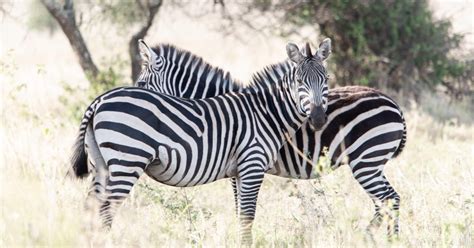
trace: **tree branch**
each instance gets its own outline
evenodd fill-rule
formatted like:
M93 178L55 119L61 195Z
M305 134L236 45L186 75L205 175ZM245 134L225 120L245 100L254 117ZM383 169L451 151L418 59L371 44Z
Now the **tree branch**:
M70 43L72 48L79 60L80 65L84 72L88 80L92 83L96 82L99 72L98 68L93 61L87 46L78 27L76 23L74 7L73 0L64 0L64 5L61 6L61 4L54 0L41 0L42 3L59 24Z

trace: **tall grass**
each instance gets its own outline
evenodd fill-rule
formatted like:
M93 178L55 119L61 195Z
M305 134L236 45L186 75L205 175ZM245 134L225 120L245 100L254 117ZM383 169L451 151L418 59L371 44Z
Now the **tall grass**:
M120 209L111 232L93 231L94 222L83 208L89 180L79 181L65 177L69 147L75 134L77 124L64 116L58 100L49 100L45 107L35 95L49 93L32 89L28 86L18 88L14 84L4 88L2 95L3 102L1 136L2 140L1 193L0 200L2 204L0 234L0 247L37 245L56 246L72 245L77 246L99 245L116 246L159 246L204 245L209 246L236 245L238 227L230 185L226 180L203 186L182 189L165 186L146 178L141 179L130 197ZM407 146L401 156L386 166L387 176L401 196L401 238L395 245L410 246L472 246L474 195L474 170L472 164L472 136L474 129L472 125L441 124L430 116L418 110L410 110L406 112L409 134ZM317 181L300 181L267 176L261 190L254 230L255 244L267 246L311 246L365 246L368 242L378 246L386 246L385 229L380 230L372 242L364 233L373 212L371 201L352 177L347 167L343 167Z

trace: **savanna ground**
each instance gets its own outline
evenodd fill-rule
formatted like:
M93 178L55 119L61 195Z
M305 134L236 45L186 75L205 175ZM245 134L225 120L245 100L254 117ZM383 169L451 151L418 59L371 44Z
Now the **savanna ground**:
M60 32L51 37L43 33L28 32L22 24L8 19L2 19L0 70L1 99L1 166L0 171L1 195L0 247L35 246L116 246L133 247L198 245L211 246L235 246L238 242L238 226L230 183L224 180L208 185L183 189L165 186L143 177L119 211L111 231L107 233L92 231L93 222L83 207L89 180L80 181L66 177L70 148L78 127L78 120L70 104L85 100L88 85L64 36ZM387 164L386 175L401 197L401 236L393 245L415 247L452 246L473 247L474 180L473 109L469 102L452 102L439 96L428 93L422 94L419 104L403 98L403 94L392 94L402 104L408 126L408 143L401 156ZM368 239L364 231L373 214L372 202L352 177L348 168L344 166L316 181L292 180L267 176L260 192L254 230L254 243L259 246L386 246L385 227L379 230L373 241ZM207 60L228 70L237 78L248 79L252 72L265 65L283 59L285 40L256 37L251 41L237 42L206 28L206 24L197 24L184 19L178 22L159 19L148 40L149 43L171 42L201 55ZM114 33L105 29L92 28L85 33L89 45L95 56L118 55L125 58L125 44ZM186 32L176 31L186 27ZM114 63L106 60L101 63Z

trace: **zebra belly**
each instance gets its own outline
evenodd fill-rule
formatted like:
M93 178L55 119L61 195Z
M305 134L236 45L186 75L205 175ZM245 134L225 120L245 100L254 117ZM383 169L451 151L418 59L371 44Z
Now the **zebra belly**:
M216 163L210 164L209 158L199 161L195 161L195 156L188 162L187 157L192 155L180 150L169 146L161 146L157 149L158 151L157 158L146 167L145 172L148 176L161 183L171 186L185 187L206 184L214 181L232 176L236 171L234 163L229 162L217 164Z

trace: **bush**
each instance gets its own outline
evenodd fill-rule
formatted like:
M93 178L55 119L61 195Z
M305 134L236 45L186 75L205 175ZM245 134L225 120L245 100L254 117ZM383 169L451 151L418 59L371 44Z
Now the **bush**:
M107 65L108 69L99 72L97 79L90 84L85 92L82 88L84 87L73 87L67 83L63 83L64 94L59 99L61 103L69 109L67 112L70 113L70 118L75 121L80 121L86 108L94 99L108 90L122 86L131 85L125 80L125 76L121 72L125 70L126 62L118 56L115 56L107 60L105 60L101 63Z
M291 34L291 29L295 26L299 26L319 24L319 28L322 35L329 37L333 40L333 58L337 67L334 71L337 84L344 85L358 84L377 87L398 89L409 83L420 83L433 88L437 85L444 84L453 85L458 79L464 75L467 69L462 61L455 58L450 57L450 52L460 47L463 36L451 32L451 24L449 20L435 20L429 8L427 0L391 0L387 1L369 0L358 1L342 0L324 0L304 1L297 3L289 3L285 1L276 1L256 0L252 3L261 12L274 13L279 10L284 12L278 26L272 27L282 30L281 34L286 35ZM472 87L472 80L464 83Z
M40 1L31 1L28 7L29 9L29 14L28 18L27 25L30 29L38 31L48 31L51 36L57 29L58 31L59 26L52 16L48 12L46 8L42 5Z
M397 1L376 1L372 0L355 4L344 0L339 0L332 8L334 19L333 23L323 25L321 31L328 36L334 35L336 50L335 56L338 63L344 65L349 73L338 75L346 85L356 82L376 86L387 86L393 88L398 88L409 81L413 80L432 85L440 84L446 77L457 77L462 74L463 68L459 62L448 57L449 52L459 47L462 36L449 33L451 25L448 20L434 21L426 1L401 0Z

